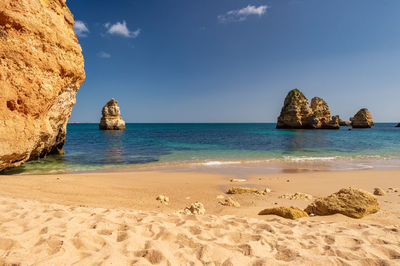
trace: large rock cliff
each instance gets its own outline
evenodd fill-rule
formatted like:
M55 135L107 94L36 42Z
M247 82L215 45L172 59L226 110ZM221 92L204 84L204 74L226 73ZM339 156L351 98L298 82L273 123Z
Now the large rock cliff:
M73 30L74 21L73 16L63 0L0 0L0 7L0 151L0 170L10 167L17 166L29 159L39 158L54 153L61 153L65 141L66 131L66 125L75 102L75 95L85 78L84 61L79 44Z
M290 91L285 99L283 108L282 108L280 116L278 117L277 128L308 129L336 129L340 128L338 119L334 117L332 119L329 107L323 99L318 97L314 97L311 102L311 106L309 105L308 100L301 91L295 89Z
M351 124L353 128L371 128L374 124L371 113L370 112L367 108L361 108L354 117L350 118Z
M112 99L106 103L102 110L102 117L99 125L99 129L104 130L125 130L125 122L122 118L120 114L120 109L118 105L118 102L114 99Z

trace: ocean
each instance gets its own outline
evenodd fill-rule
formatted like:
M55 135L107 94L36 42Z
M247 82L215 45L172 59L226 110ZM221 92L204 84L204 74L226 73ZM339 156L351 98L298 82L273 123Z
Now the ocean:
M400 168L400 128L394 128L395 124L381 123L370 129L352 129L343 126L340 130L293 130L275 129L275 123L220 123L216 124L126 124L126 131L100 131L97 124L68 124L67 139L64 149L66 154L62 156L49 156L43 160L27 162L22 166L3 172L7 174L45 174L117 170L132 171L151 168L174 167L193 167L210 168L242 166L249 167L253 165L270 171L287 170L345 170L383 168Z

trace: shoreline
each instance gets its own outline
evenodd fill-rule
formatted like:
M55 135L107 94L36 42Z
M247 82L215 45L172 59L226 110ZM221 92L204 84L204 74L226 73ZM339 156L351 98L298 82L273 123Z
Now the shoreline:
M215 159L173 161L153 162L138 164L105 164L101 166L90 165L84 166L78 166L65 164L63 169L58 169L53 166L46 167L46 163L52 163L43 159L36 161L31 161L17 168L7 169L0 173L0 176L5 175L41 175L64 174L78 174L126 172L143 171L158 171L183 170L188 169L192 171L207 172L212 172L216 169L218 173L223 173L223 169L227 169L234 168L238 169L243 168L247 169L249 168L260 169L263 173L270 174L282 172L295 172L318 171L339 172L369 170L400 170L400 157L386 156L353 156L345 157L339 156L321 157L312 157L300 156L298 157L288 156L280 158L257 158L245 159L237 158Z

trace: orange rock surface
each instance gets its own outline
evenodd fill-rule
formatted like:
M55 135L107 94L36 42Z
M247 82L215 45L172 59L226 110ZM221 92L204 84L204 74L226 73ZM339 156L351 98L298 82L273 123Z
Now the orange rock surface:
M74 21L73 16L63 0L0 0L0 7L0 151L0 169L17 166L30 159L40 158L52 153L61 153L65 141L66 131L66 125L76 100L75 95L85 78L84 61L81 48L73 30Z

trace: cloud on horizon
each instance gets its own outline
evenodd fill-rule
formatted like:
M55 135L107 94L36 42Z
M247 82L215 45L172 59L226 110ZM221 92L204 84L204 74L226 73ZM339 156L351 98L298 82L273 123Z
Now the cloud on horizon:
M109 23L109 22L104 25L107 30L107 33L113 35L117 35L128 38L134 38L138 37L141 32L141 28L140 30L139 28L134 31L129 30L129 29L125 20L121 22L117 22L114 24Z
M254 15L261 17L261 16L265 14L268 8L270 8L270 7L266 5L262 5L257 7L253 5L249 5L246 7L241 9L235 10L231 10L224 14L223 15L219 15L218 18L219 22L223 23L236 22L241 22L246 20L249 16Z
M105 58L106 59L111 58L111 54L110 54L106 52L102 51L98 53L97 56L101 58Z
M83 21L77 20L73 28L75 32L75 34L79 37L87 37L89 32L89 30L85 23Z

